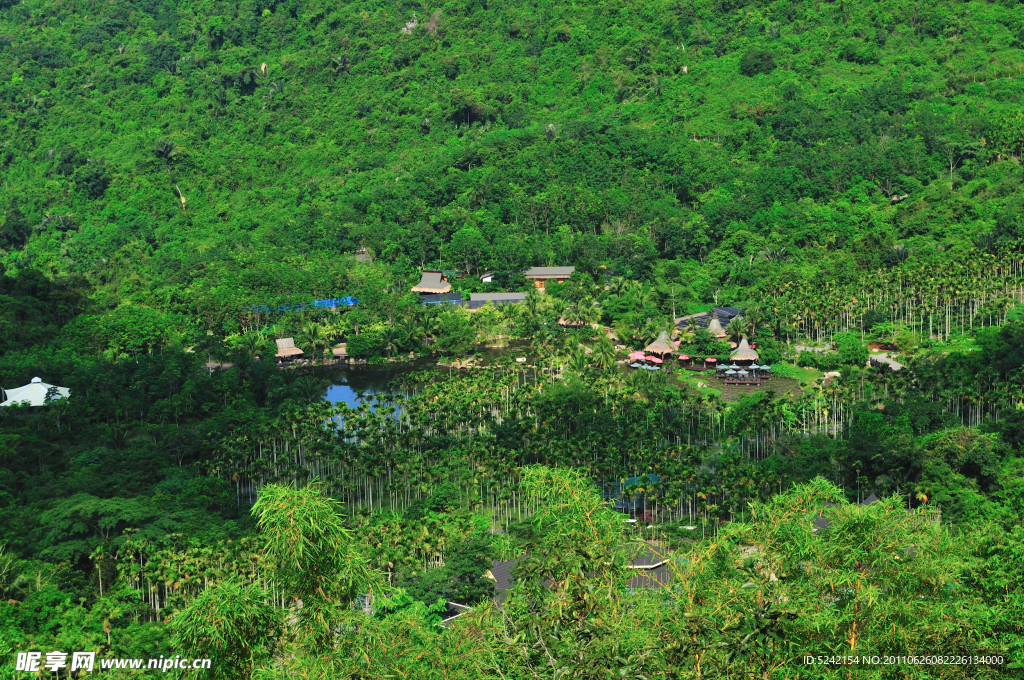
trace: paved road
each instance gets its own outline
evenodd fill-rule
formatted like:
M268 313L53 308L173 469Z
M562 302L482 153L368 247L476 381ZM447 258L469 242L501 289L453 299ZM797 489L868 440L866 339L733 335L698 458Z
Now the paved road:
M888 353L881 353L877 354L871 354L869 358L889 365L894 371L903 368L904 366L888 356Z

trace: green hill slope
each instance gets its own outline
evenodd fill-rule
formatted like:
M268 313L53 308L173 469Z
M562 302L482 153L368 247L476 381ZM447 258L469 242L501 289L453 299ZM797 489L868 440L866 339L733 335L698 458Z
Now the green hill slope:
M9 271L36 266L52 277L84 274L107 307L124 302L230 323L251 302L352 289L341 255L364 245L402 279L424 264L478 270L566 263L641 278L659 275L688 285L694 299L742 295L779 272L798 278L849 267L865 271L913 257L928 259L978 240L990 246L1024 236L1020 160L1024 136L1024 6L1015 3L607 2L590 4L457 1L435 6L410 2L69 2L4 0L0 5L0 169L3 189L0 251Z

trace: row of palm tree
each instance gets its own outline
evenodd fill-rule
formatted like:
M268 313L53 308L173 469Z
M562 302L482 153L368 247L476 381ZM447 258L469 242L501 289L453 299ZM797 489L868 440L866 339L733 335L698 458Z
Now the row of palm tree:
M941 265L923 267L906 262L894 268L880 270L850 282L789 280L765 281L757 295L765 302L766 322L771 323L778 334L789 338L802 337L829 341L834 333L852 330L871 331L865 327L865 317L878 318L909 329L924 337L947 340L978 325L995 325L1005 322L1007 313L1018 302L1024 301L1024 262L1018 253L1006 252L996 255L968 251Z

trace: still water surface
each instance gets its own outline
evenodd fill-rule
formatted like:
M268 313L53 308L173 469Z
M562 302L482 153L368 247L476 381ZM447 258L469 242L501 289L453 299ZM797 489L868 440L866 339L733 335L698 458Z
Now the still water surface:
M334 383L328 387L325 398L332 403L344 403L351 407L358 407L357 396L361 391L364 395L371 395L391 392L388 388L389 383L402 375L418 370L422 370L425 366L418 363L402 363L379 366L360 365L342 368L334 375ZM409 397L415 394L415 390L405 392L405 396Z
M435 367L436 363L428 358L419 361L379 365L354 365L342 367L332 374L332 383L326 391L326 399L332 403L344 403L351 407L358 407L357 394L362 391L364 396L389 392L388 384L405 374ZM525 356L525 352L519 347L498 349L489 349L478 354L479 365L487 366L505 357L511 356ZM518 370L522 382L534 382L537 378L537 371L531 367ZM417 391L413 389L405 391L406 398L414 396ZM530 359L531 363L536 359L531 354Z

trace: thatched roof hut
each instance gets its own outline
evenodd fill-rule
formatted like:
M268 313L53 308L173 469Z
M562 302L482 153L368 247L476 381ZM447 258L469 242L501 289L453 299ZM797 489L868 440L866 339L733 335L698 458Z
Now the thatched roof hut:
M674 348L669 339L666 331L662 331L658 338L644 349L646 353L664 356L673 354L675 348Z
M708 332L714 337L719 338L725 337L727 334L716 316L710 322L707 328Z
M436 294L443 294L451 291L451 287L449 283L443 279L443 272L435 270L423 270L421 277L421 281L410 290L417 293Z
M281 339L277 339L276 342L278 349L275 356L279 358L285 358L297 356L304 354L303 350L295 346L293 338L285 338Z
M748 365L758 360L759 356L757 352L750 348L746 337L743 337L738 347L731 355L731 359L735 362L742 365L746 364Z

